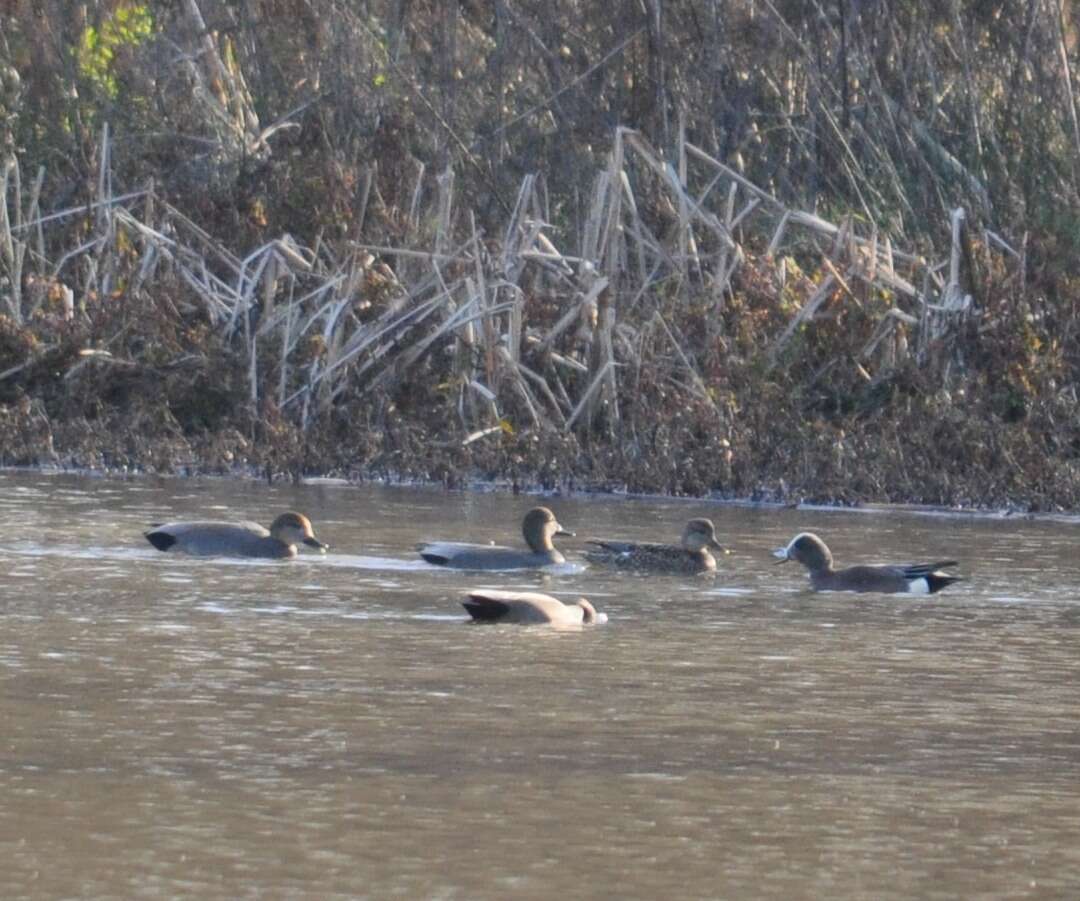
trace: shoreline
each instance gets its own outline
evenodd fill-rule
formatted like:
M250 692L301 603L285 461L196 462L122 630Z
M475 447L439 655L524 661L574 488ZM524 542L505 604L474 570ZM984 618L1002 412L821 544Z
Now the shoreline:
M633 502L692 504L707 504L730 508L825 513L849 513L998 521L1048 522L1080 526L1080 513L1030 511L1014 508L951 507L919 503L883 502L830 503L811 501L785 501L705 495L695 496L642 492L600 490L562 486L548 489L538 485L522 487L503 480L488 481L477 479L459 485L449 486L432 480L380 475L357 478L323 475L301 476L298 481L283 476L270 481L252 469L238 469L228 472L160 473L147 470L120 470L42 466L0 465L0 475L34 475L50 477L66 476L90 479L159 479L163 481L210 481L265 482L267 486L289 484L297 486L351 488L373 485L378 487L437 490L446 493L504 494L543 498L582 498L597 497Z

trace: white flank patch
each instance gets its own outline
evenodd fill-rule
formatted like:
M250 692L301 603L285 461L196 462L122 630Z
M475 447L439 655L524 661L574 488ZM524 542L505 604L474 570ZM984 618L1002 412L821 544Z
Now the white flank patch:
M926 577L921 577L908 582L908 586L907 593L916 594L930 594L929 581Z

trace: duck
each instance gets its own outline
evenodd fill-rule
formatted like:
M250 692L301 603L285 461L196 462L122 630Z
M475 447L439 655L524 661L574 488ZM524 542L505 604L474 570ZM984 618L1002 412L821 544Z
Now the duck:
M563 529L552 511L546 507L536 507L527 512L523 520L522 530L528 551L499 546L444 542L427 543L418 547L419 555L428 563L457 569L480 570L501 570L535 568L564 563L566 558L553 546L552 537L565 536L574 537L574 533Z
M159 551L200 556L218 556L280 559L296 557L298 544L303 544L323 552L329 547L316 538L310 520L300 513L287 512L278 516L268 529L254 522L195 521L156 524L152 530L145 533L147 540Z
M584 597L572 603L565 603L554 597L540 592L522 592L487 589L473 589L462 603L474 621L526 624L549 624L557 626L569 626L607 622L607 615L596 611L595 607Z
M586 542L594 547L585 551L584 555L589 561L628 570L673 573L700 574L715 572L717 563L710 549L727 552L717 539L714 523L708 518L698 518L689 520L683 531L680 545L649 544L593 539Z
M832 554L823 540L814 533L804 532L797 535L785 546L772 551L780 563L792 560L799 562L808 570L812 589L816 591L841 591L918 594L933 594L963 578L939 571L957 565L957 561L947 560L932 563L889 565L861 565L838 570L834 568Z

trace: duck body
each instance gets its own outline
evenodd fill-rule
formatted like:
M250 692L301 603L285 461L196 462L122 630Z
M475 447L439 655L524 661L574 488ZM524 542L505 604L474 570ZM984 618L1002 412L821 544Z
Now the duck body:
M810 574L811 586L817 591L847 591L889 593L933 594L952 583L963 579L938 571L942 568L957 565L956 561L942 561L928 564L890 565L871 566L863 565L850 567L832 572Z
M566 558L553 546L552 538L558 536L570 536L574 534L563 529L551 511L545 507L538 507L529 511L523 519L522 533L529 550L522 550L501 546L446 542L433 542L419 546L418 551L423 559L431 564L466 570L503 570L535 568L564 563Z
M633 571L648 572L702 574L716 571L716 559L705 549L695 552L673 545L638 543L594 539L588 542L592 547L584 552L585 558L591 562Z
M469 592L468 598L461 603L476 622L494 622L524 624L547 624L559 626L569 626L607 622L606 614L598 613L588 599L582 598L573 603L567 604L552 596L538 592L519 592L496 590L478 589Z
M297 545L304 544L322 551L328 547L315 537L310 521L302 514L286 513L276 518L268 530L255 522L190 521L161 524L144 534L148 541L160 551L198 556L222 556L273 559L283 559L297 556Z
M593 539L588 542L592 547L583 554L589 561L631 571L688 574L702 574L715 572L718 564L709 549L725 550L716 537L714 525L709 519L694 519L687 523L679 546L653 543L639 543Z
M556 549L545 552L530 552L502 546L446 542L435 542L421 546L420 556L429 563L458 569L479 570L505 570L535 568L564 563L566 558Z
M773 553L780 561L794 560L803 564L808 570L812 589L816 591L840 591L921 594L932 594L963 578L940 571L957 565L957 561L945 560L932 563L885 565L859 565L838 570L834 568L831 552L822 540L814 533L800 533L785 547L776 549Z

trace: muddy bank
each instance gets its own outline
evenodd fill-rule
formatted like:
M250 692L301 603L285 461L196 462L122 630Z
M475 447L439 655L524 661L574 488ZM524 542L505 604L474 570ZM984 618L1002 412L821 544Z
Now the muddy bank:
M162 295L155 299L114 297L72 318L39 314L21 327L0 318L0 465L178 474L254 473L271 479L321 475L354 479L422 480L457 488L478 480L539 489L571 489L847 505L877 502L1038 511L1065 511L1080 508L1080 411L1073 391L1051 390L1056 369L1044 358L1011 383L992 358L947 390L940 387L933 371L908 360L877 379L843 378L841 366L830 380L805 381L804 373L818 364L810 358L763 376L763 360L727 355L702 372L709 399L662 376L638 378L634 403L621 399L618 422L606 420L601 406L597 426L583 433L547 422L529 423L524 411L508 402L494 428L466 431L446 382L453 377L436 356L418 366L415 377L373 392L360 381L302 427L266 397L253 407L247 392L248 362L242 350ZM835 351L846 326L839 316L818 334ZM543 360L525 355L525 360L542 369Z
M868 244L799 239L799 257L776 258L759 238L745 238L736 268L715 259L729 286L719 297L705 285L674 286L654 269L640 282L627 270L600 277L590 264L571 268L547 240L547 253L473 246L439 264L432 254L376 256L354 248L343 262L276 239L241 261L222 244L205 251L205 239L173 208L148 225L118 208L100 224L104 249L94 265L110 269L115 290L74 292L60 278L26 277L21 317L0 314L0 464L171 473L256 472L269 479L315 475L431 481L449 486L500 480L515 486L837 504L880 502L1037 511L1080 509L1080 355L1065 335L1076 331L1077 317L1045 297L1035 297L986 245L975 245L963 295L955 281L923 294L911 287L912 274L930 268L914 258L904 273L867 254ZM155 237L186 227L194 233L189 246ZM954 265L964 243L953 241Z
M518 206L483 234L473 213L449 216L459 200L451 177L416 193L416 226L399 245L323 240L306 247L288 233L237 235L215 219L216 236L154 190L98 197L91 211L78 207L21 224L11 220L2 244L30 266L0 285L0 464L174 473L258 472L267 478L313 475L421 480L453 486L500 480L517 486L834 504L882 502L1040 511L1080 509L1080 354L1072 337L1080 328L1066 279L1044 270L1033 285L1025 257L970 226L963 208L950 212L950 238L932 258L895 249L876 232L791 207L685 141L675 151L700 163L683 181L655 179L668 157L635 131L616 129L608 168L599 174L581 230L586 249L573 253L556 243L561 232L535 216L550 200L534 177L523 179Z

